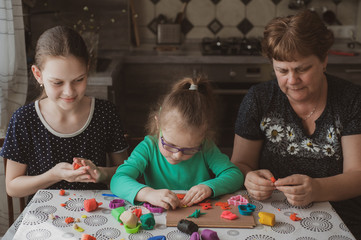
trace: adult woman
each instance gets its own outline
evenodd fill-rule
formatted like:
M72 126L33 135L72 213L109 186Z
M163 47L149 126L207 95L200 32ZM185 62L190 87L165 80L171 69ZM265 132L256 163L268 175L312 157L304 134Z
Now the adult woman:
M361 224L348 213L347 206L361 210L361 201L357 196L361 195L361 151L360 147L361 143L361 87L325 74L328 59L327 54L334 41L333 35L313 11L304 10L293 16L273 19L265 28L262 46L263 53L271 60L277 79L252 87L240 106L236 124L234 146L232 160L246 176L245 185L251 197L257 200L263 200L269 197L274 189L282 190L290 203L297 206L306 205L314 201L335 201L333 205L355 236L361 233L352 227ZM279 178L274 184L271 177ZM345 199L351 199L345 204Z

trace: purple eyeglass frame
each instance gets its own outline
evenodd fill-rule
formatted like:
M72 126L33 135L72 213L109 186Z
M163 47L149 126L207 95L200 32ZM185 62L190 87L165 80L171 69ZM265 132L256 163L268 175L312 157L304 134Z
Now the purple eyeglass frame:
M163 136L160 137L163 148L168 151L173 153L182 152L182 154L187 155L192 155L200 151L202 147L202 145L198 146L200 147L192 148L179 148L166 143L164 140ZM187 151L188 150L194 150L198 151L192 154L187 154L183 151ZM175 152L173 152L168 149L164 148L164 144L165 145L173 149L178 150Z

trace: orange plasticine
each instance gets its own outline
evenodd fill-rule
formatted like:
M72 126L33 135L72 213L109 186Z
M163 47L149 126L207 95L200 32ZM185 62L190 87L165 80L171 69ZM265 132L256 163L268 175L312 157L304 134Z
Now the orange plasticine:
M277 181L276 180L274 177L270 177L272 178L270 179L273 183Z
M294 213L290 215L290 219L293 221L299 221L303 219L296 216L298 214Z
M74 222L74 218L70 217L68 217L65 219L65 223L69 224Z

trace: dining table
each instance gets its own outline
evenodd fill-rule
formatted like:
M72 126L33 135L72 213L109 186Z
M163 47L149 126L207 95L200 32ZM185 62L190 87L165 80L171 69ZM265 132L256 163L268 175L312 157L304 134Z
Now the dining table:
M58 239L73 239L80 240L84 234L103 240L119 240L123 239L138 240L156 239L183 240L191 239L191 235L179 229L175 226L171 227L167 226L167 211L153 213L155 222L153 229L145 229L141 227L137 233L128 233L124 225L115 218L111 203L116 199L120 199L108 190L65 190L61 192L57 190L41 189L33 197L26 208L17 221L14 239L25 240ZM280 240L284 239L309 240L319 240L323 239L332 240L350 240L355 239L342 220L334 210L329 202L316 202L300 207L292 206L281 191L275 190L270 198L264 201L258 201L248 198L250 204L255 207L251 213L254 219L255 225L243 228L231 227L199 227L198 232L200 237L205 230L215 232L219 239L224 240L240 239L253 240ZM275 219L273 226L259 223L259 213L274 213ZM124 209L129 210L141 208L146 215L148 209L141 205L133 205L124 200ZM98 206L92 211L85 210L84 202L90 199L94 199ZM235 192L235 196L248 196L246 189ZM70 217L76 219L75 223L67 223L66 219ZM291 215L297 216L297 220L291 219ZM243 218L241 214L237 214L239 218ZM184 218L192 222L192 218ZM206 218L207 214L199 217ZM220 217L218 221L224 221Z

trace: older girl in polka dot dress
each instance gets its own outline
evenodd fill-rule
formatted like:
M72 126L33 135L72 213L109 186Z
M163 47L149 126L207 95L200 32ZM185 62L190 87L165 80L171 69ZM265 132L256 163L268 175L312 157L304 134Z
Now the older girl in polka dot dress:
M8 129L4 145L0 153L2 157L8 158L6 177L6 188L9 195L19 197L31 195L40 189L105 189L116 169L127 157L127 150L128 145L125 141L119 117L113 104L107 101L85 96L87 81L89 57L85 43L78 33L69 28L57 26L46 31L39 38L36 48L35 63L32 67L34 77L43 89L42 96L35 102L20 108L13 114ZM107 168L106 161L107 154L112 165ZM75 163L80 165L79 169L74 169Z

